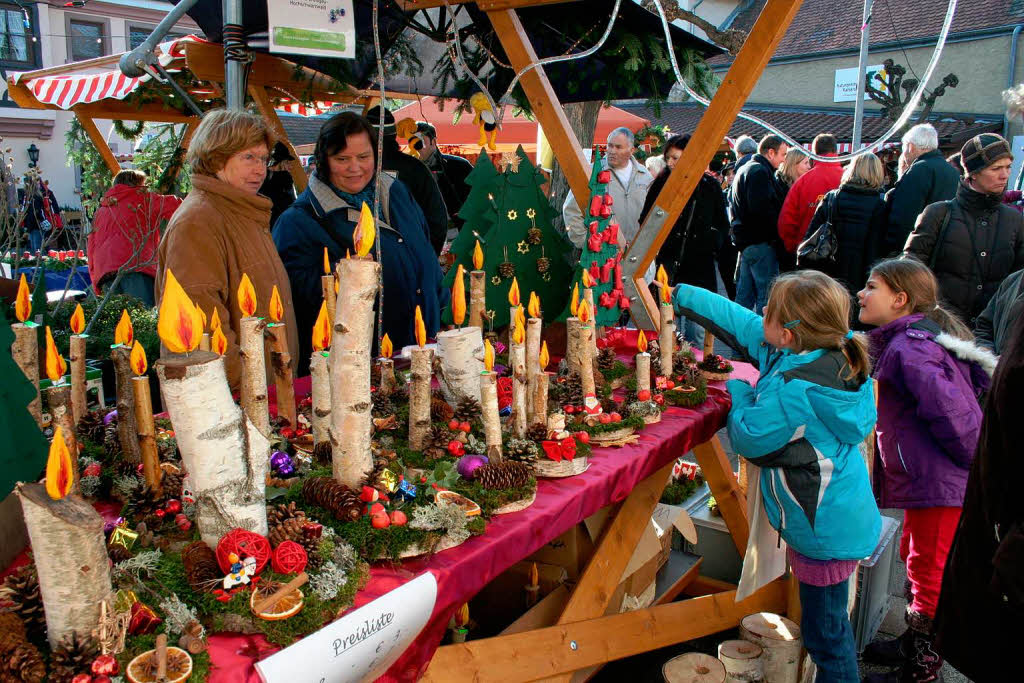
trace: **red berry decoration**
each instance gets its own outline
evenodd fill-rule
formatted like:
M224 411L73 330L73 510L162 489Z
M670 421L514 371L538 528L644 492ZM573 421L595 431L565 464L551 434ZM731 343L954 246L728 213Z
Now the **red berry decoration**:
M463 421L458 425L458 429L463 432L468 434L471 430L471 424L467 421Z
M303 546L293 541L287 540L279 544L275 550L272 557L272 567L275 572L285 574L297 574L303 571L307 565L308 561L308 556Z
M86 674L77 674L71 679L71 683L92 683L93 679L92 675Z
M382 504L378 502L373 504L369 507L368 512L371 516L379 514L386 514L386 509Z
M655 403L659 405L663 405L665 400L663 394L658 394L654 395L653 399Z
M395 510L390 513L389 519L391 524L397 526L402 526L406 525L408 520L406 515L403 511L399 510Z
M611 415L607 413L603 413L598 416L599 423L604 424L609 424L612 420Z
M115 657L109 654L103 654L96 657L91 666L91 670L93 674L101 674L113 676L119 674L119 665Z
M387 528L391 523L388 515L384 512L371 515L371 524L373 528L378 529Z
M665 384L666 388L669 389L673 389L675 386L675 382L672 380L667 380Z
M112 679L106 675L96 675L91 678L92 683L111 683Z
M179 528L182 532L186 532L191 529L192 523L183 513L178 513L175 518L175 523Z
M460 422L454 418L449 421L448 426L449 430L455 431L460 428Z
M304 436L308 433L308 429L304 427L298 427L295 431L295 435L296 437L300 437Z
M588 432L583 431L579 431L574 434L574 438L579 442L585 444L589 444L590 440L590 436Z
M617 413L619 412L612 412L610 413L610 417L612 422L621 422L622 418L621 414Z
M447 449L452 455L459 456L463 455L465 453L465 449L464 444L457 440L453 440L448 443Z
M563 406L563 411L567 414L572 414L575 412L575 408L571 405L565 405L567 406Z
M295 437L295 430L290 427L284 427L280 429L280 436L286 439L291 439Z
M181 502L175 499L171 499L166 502L165 507L166 513L176 515L182 511L182 506Z
M157 518L162 519L166 516L167 512L163 509L156 509L153 514L157 517Z
M221 570L226 574L232 566L227 556L234 552L240 559L249 556L256 558L256 573L261 572L269 562L271 554L271 549L269 541L261 535L244 529L233 529L223 536L218 543L216 550L216 556Z
M638 391L637 396L638 401L646 401L651 398L651 394L650 390L644 390Z

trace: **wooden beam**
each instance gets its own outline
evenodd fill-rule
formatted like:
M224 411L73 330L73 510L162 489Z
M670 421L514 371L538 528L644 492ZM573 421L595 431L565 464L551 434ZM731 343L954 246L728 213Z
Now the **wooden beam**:
M580 0L476 0L475 4L483 11L504 10L558 4L563 4L567 2L576 2ZM401 9L410 12L425 9L437 8L446 6L445 0L395 0ZM453 6L473 2L473 0L448 0L447 4Z
M299 156L289 139L287 134L268 96L264 87L249 83L248 88L249 93L263 116L274 131L279 139L287 148L294 160L288 164L289 172L298 192L302 192L307 188L308 178L298 162Z
M121 169L120 165L116 158L110 149L105 138L99 131L94 121L90 116L75 112L81 124L103 159L112 177L118 173Z
M735 478L727 456L717 436L694 447L695 457L715 498L741 559L745 554L749 535L749 521L747 515L747 501ZM758 485L757 481L750 485Z
M734 591L738 588L736 584L719 580L708 576L700 575L682 590L685 595L696 597L730 591Z
M528 72L521 78L520 83L531 104L533 114L541 126L568 181L570 189L582 210L589 200L589 165L584 156L578 140L573 132L562 107L547 77L543 67L538 67ZM527 65L536 63L539 59L515 11L510 8L499 11L489 11L488 16L514 69L518 72Z
M657 304L649 294L643 278L688 201L704 172L759 78L801 5L802 0L768 0L739 53L733 62L669 178L663 187L624 260L625 293L633 299L631 315L641 329L653 329L658 318Z
M607 523L594 554L587 566L558 622L561 625L599 616L604 614L640 539L650 523L651 516L669 479L674 462L670 462L636 486L619 507L617 514Z
M785 580L775 580L744 601L736 602L736 592L732 591L584 621L442 647L437 650L422 680L431 682L472 680L478 683L528 681L566 673L719 632L737 626L744 616L759 611L777 612L786 606Z
M189 123L199 118L166 106L161 103L153 102L142 105L138 108L131 104L116 100L102 100L94 103L77 105L71 109L73 113L95 119L145 121L169 123ZM49 105L44 108L62 111L59 107Z

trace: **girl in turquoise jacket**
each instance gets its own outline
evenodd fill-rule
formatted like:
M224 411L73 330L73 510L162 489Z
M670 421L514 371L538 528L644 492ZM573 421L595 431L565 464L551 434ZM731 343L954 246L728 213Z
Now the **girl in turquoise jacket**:
M673 296L676 311L704 326L757 364L761 373L755 387L740 379L727 382L733 403L727 424L730 440L736 452L761 468L760 485L767 518L788 545L791 567L800 583L803 641L818 667L818 682L859 682L854 638L847 614L847 582L858 561L872 554L879 540L881 522L860 445L871 432L876 416L866 341L849 330L851 298L844 287L828 276L811 270L782 275L774 283L763 317L704 289L680 285Z

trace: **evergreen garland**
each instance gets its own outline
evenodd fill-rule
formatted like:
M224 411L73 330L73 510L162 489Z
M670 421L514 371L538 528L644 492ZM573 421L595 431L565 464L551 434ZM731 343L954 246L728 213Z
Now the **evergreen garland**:
M114 131L121 137L129 141L135 141L141 136L145 128L146 122L141 120L135 122L136 126L129 128L125 120L114 119L113 124Z

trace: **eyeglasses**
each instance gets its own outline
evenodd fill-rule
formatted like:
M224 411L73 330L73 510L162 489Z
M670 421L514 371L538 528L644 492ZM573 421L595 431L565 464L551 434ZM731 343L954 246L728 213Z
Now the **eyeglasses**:
M247 165L252 166L259 165L263 167L269 167L271 160L268 156L262 155L256 155L248 152L240 155L240 160Z

